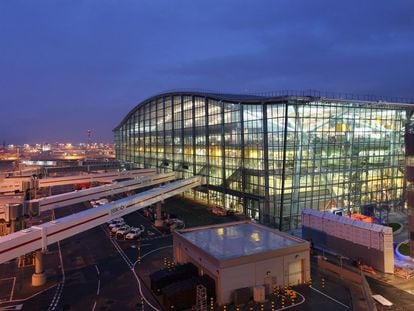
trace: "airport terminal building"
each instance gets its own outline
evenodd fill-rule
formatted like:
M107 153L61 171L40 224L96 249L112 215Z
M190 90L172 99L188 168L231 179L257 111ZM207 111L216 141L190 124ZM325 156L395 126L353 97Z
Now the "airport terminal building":
M132 163L138 168L156 168L159 172L177 171L182 178L200 174L206 177L207 184L186 194L196 199L242 213L262 223L284 230L297 228L301 220L301 209L306 208L321 210L341 207L346 211L359 211L367 207L404 206L405 164L405 149L404 138L405 126L410 120L413 106L405 103L323 97L317 94L298 94L294 95L276 94L265 96L222 94L186 91L159 94L143 101L130 111L115 129L116 156L119 160Z

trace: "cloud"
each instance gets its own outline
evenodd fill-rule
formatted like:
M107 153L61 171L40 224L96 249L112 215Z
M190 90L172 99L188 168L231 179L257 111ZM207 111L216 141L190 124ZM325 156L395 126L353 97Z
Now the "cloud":
M195 88L234 92L269 91L283 89L316 89L341 92L410 97L414 98L412 86L414 61L414 2L409 0L393 1L329 1L315 0L246 1L237 0L200 2L179 0L175 1L39 1L17 1L0 1L0 104L3 112L13 124L20 122L15 116L24 113L34 118L25 122L27 135L47 137L48 133L44 123L36 121L38 115L60 120L53 132L56 138L65 136L74 140L83 139L83 129L96 128L96 135L111 140L113 127L140 101L163 90L178 88ZM19 125L12 134L4 125L0 124L0 137L22 137ZM65 113L68 108L81 113Z

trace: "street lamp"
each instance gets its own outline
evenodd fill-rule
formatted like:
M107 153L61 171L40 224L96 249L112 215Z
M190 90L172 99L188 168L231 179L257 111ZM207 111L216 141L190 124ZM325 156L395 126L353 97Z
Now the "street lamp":
M140 244L141 241L139 237L137 245L138 254L137 263L140 264L141 262L140 248L141 244L140 246L141 242Z

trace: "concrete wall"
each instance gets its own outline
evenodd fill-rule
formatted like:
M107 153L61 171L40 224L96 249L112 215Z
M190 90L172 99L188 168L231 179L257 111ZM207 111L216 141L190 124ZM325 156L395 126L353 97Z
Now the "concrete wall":
M373 248L369 248L359 244L354 243L350 241L329 235L324 232L304 226L302 226L302 239L311 240L315 245L345 256L352 259L359 259L363 261L363 263L371 266L380 271L387 273L394 273L394 256L393 249L385 249L382 251Z
M198 248L187 242L183 240L174 239L173 243L174 255L174 262L180 264L190 262L196 265L202 273L206 273L212 277L217 280L219 276L219 262L208 256Z
M255 274L256 267L255 263L249 263L251 264L246 264L223 269L220 272L220 282L219 286L220 298L218 301L220 305L230 303L233 299L232 295L235 289L246 287L250 287L256 283L256 272ZM261 285L265 282L261 282L260 285Z
M301 253L296 253L260 261L254 261L250 263L223 268L220 271L220 280L221 302L223 304L232 302L233 297L232 296L235 289L246 287L251 287L265 284L265 277L271 275L276 282L272 285L285 286L289 285L289 264L293 262L299 261L303 262L302 269L302 282L307 282L310 278L310 265L309 252L299 252Z

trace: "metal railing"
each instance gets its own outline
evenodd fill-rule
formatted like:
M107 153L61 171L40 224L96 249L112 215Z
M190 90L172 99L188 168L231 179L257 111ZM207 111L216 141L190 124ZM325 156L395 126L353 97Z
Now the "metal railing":
M218 95L225 95L261 97L267 98L288 96L305 97L316 97L343 100L369 101L382 102L409 103L414 104L414 98L410 98L391 96L383 96L371 94L362 94L348 93L325 91L311 89L303 90L293 90L289 89L272 91L234 91L213 90L198 88L190 88L188 89L182 88L165 90L153 96L155 96L170 93L193 93L191 92L207 95L211 94Z

